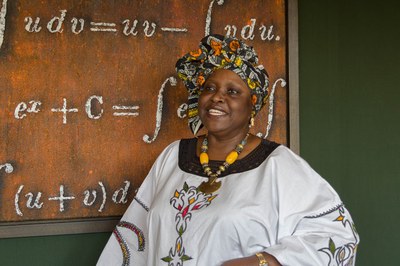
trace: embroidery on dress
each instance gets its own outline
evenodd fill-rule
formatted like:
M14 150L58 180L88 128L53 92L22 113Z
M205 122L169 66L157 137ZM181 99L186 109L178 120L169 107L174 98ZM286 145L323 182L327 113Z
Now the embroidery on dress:
M186 254L183 241L183 236L192 217L192 213L197 210L201 209L210 205L212 201L217 195L205 194L197 190L197 188L193 186L189 187L185 181L183 188L179 191L176 190L173 197L170 199L170 203L178 212L175 217L176 229L178 236L173 247L171 247L170 251L168 256L161 258L161 260L168 263L168 266L172 266L183 265L184 261L190 260L193 258Z
M122 235L118 229L119 227L126 228L134 232L136 235L138 239L138 251L143 251L145 248L145 240L143 232L136 226L134 224L124 221L120 221L117 225L113 232L113 233L117 240L121 248L122 253L123 257L123 261L122 265L124 266L126 265L130 265L130 261L131 253L127 244L125 240Z
M134 199L137 203L141 206L148 212L149 212L149 207L138 198L135 196Z
M353 235L356 240L354 243L351 242L341 246L336 246L336 244L331 237L329 240L328 247L322 248L318 250L323 252L329 256L329 261L328 266L350 266L354 265L355 261L355 257L359 240L359 237L354 224L351 219L346 216L346 211L343 205L337 211L339 215L333 222L341 222L344 228L345 227L349 226L351 231L352 231Z
M326 211L316 215L309 216L305 216L305 218L318 218L334 212L343 207L345 205L342 203Z

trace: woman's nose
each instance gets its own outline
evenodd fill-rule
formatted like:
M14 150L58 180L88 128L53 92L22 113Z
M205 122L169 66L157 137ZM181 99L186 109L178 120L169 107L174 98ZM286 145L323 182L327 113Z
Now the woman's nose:
M216 90L212 97L212 101L215 102L224 102L225 97L224 93L220 90Z

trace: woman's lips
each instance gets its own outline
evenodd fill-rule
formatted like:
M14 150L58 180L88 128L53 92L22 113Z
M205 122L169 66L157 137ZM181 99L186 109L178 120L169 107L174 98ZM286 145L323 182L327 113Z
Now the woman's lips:
M208 110L208 114L212 115L213 116L219 116L226 115L227 113L221 110L216 109L212 108Z

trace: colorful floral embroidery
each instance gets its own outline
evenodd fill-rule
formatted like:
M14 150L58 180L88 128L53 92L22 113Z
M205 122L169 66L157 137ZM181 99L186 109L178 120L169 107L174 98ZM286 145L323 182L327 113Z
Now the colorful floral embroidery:
M130 265L130 257L131 257L129 248L125 240L118 229L119 227L126 228L134 232L136 235L138 239L138 251L143 251L145 248L145 240L143 232L137 227L133 224L128 222L122 221L120 221L117 225L113 232L114 236L115 236L121 248L121 249L123 256L123 266L128 265Z
M205 194L197 190L197 188L193 186L190 187L185 183L183 188L179 192L176 190L173 197L171 198L170 203L178 212L175 217L176 225L176 230L178 234L174 247L171 248L167 257L161 258L162 261L167 262L169 266L183 265L184 261L190 260L193 258L186 254L183 241L183 235L187 229L188 223L191 220L193 212L202 208L206 207L211 204L212 201L217 195Z
M354 260L356 252L357 246L355 243L349 243L342 246L336 247L335 242L330 238L329 242L329 246L328 248L324 248L319 250L325 253L329 256L329 266L333 266L336 265L341 266L345 266L349 265L350 266L354 264Z
M348 243L344 245L340 246L336 246L335 242L330 237L328 247L323 248L318 251L323 252L329 256L329 261L328 266L347 266L354 265L354 261L357 250L357 245L359 241L358 234L355 228L354 224L346 215L346 210L342 204L337 210L338 214L337 218L332 221L335 222L341 222L344 228L345 227L349 226L356 240L354 243Z

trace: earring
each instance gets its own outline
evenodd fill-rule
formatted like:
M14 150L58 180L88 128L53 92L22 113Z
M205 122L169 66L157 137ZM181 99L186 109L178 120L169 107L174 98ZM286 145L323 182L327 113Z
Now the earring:
M249 128L253 127L254 125L254 119L253 115L250 119Z

